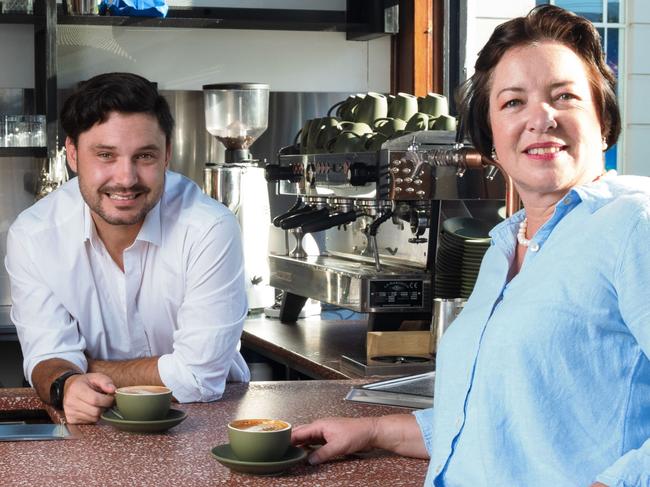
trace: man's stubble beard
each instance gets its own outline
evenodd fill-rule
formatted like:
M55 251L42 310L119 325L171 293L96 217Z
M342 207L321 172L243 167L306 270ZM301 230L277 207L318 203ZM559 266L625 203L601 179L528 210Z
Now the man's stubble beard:
M152 190L148 187L137 184L129 188L118 186L114 186L104 185L94 191L85 187L82 178L78 176L80 191L84 200L92 212L96 214L108 224L124 226L137 224L143 222L148 213L158 202L162 196L164 185L164 178L159 194L155 196L152 200L146 201L143 207L134 215L129 217L126 215L123 217L108 214L102 206L102 201L103 197L109 198L104 194L107 192L117 192L131 190L141 191L143 193L137 198L145 198L152 195Z

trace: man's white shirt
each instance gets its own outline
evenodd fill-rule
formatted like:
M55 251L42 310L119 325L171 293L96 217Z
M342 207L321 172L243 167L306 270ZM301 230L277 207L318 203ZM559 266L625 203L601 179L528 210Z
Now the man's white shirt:
M98 360L123 360L160 355L158 367L161 378L180 402L211 401L221 397L226 381L248 381L251 375L238 349L244 320L247 313L241 234L236 218L227 208L202 193L196 184L179 174L167 171L163 196L156 206L149 212L135 241L123 254L124 273L113 261L97 234L89 210L80 193L76 177L23 212L9 230L5 263L11 281L12 307L11 315L23 350L25 375L29 380L35 366L41 361L55 357L70 361L85 371L87 367L86 355Z

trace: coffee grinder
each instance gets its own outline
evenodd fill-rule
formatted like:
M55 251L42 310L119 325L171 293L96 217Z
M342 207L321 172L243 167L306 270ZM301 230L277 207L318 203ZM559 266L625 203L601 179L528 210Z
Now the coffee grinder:
M241 229L245 263L246 291L250 310L260 310L274 304L274 290L269 284L268 248L270 224L270 209L267 184L264 175L265 162L253 159L249 149L255 140L266 130L268 125L269 85L256 83L224 83L203 85L206 126L207 131L225 146L225 162L207 162L204 172L204 192L224 204L237 216Z

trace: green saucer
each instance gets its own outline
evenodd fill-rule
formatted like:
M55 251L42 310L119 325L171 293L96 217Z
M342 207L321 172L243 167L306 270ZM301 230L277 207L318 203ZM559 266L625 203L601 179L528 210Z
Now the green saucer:
M109 409L101 415L101 419L118 429L124 431L142 433L156 433L165 431L177 425L187 418L187 414L183 411L170 409L166 418L161 420L145 421L138 421L124 420L117 417L114 412Z
M224 444L215 447L210 451L219 463L236 472L255 475L278 475L291 467L304 461L307 456L307 451L299 447L291 446L289 448L281 460L272 462L248 462L240 460L234 455L229 444Z

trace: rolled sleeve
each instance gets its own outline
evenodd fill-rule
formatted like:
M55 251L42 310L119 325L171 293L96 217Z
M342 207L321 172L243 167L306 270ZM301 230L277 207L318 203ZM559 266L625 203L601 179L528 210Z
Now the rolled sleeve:
M426 408L428 409L418 410L412 413L415 417L422 434L425 446L431 458L432 453L433 435L433 408Z
M160 357L158 363L160 376L163 383L172 389L176 399L181 402L205 402L219 399L224 392L226 380L248 381L250 377L247 367L238 350L247 308L244 278L244 270L240 230L235 218L229 214L207 231L203 237L196 242L189 259L185 298L178 312L178 327L174 334L173 352Z

